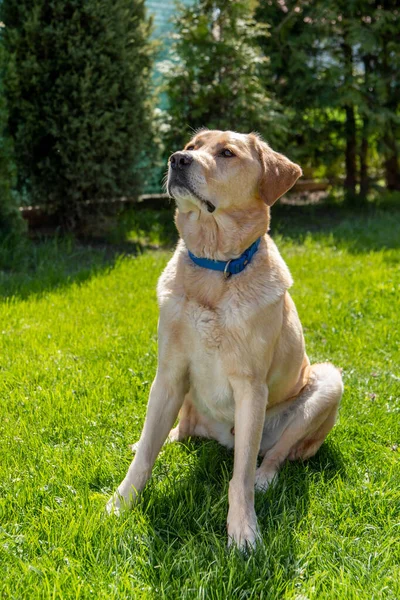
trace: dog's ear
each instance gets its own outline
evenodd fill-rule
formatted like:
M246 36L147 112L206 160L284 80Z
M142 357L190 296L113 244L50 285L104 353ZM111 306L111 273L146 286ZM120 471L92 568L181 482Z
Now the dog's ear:
M252 137L255 143L255 147L258 153L262 169L259 185L259 194L261 198L267 205L271 206L286 192L291 188L302 174L300 166L292 162L283 155L274 151L263 141L257 136L253 134Z

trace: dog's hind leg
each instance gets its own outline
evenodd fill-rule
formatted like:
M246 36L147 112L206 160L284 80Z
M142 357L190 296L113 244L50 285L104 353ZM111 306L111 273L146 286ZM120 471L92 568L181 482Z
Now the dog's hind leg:
M219 422L199 412L193 402L190 391L185 398L184 403L180 412L178 425L171 431L166 442L181 441L189 437L198 437L215 440L227 448L232 449L234 445L233 425L225 422Z
M339 370L329 363L310 365L309 372L309 381L305 387L285 411L280 422L278 417L275 433L280 433L278 440L272 427L272 439L273 445L266 449L262 463L256 472L256 489L265 490L276 476L280 466L287 458L305 460L315 454L334 425L343 389L342 379Z
M197 437L216 440L222 445L232 450L234 443L233 427L226 423L220 423L200 413L192 401L190 390L186 395L178 419L178 424L169 433L164 445L173 442L182 441L190 437ZM136 453L139 442L137 442L129 447Z
M192 401L190 391L186 396L182 407L179 413L179 420L177 426L171 430L167 439L167 442L181 441L189 437L195 436L200 437L209 437L208 432L203 421L202 417L197 410Z

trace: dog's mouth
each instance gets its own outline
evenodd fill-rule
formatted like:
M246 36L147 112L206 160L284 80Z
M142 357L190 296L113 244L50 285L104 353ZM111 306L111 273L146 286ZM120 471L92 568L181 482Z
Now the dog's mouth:
M193 189L191 185L178 174L174 174L173 181L168 181L167 189L168 193L172 198L177 199L176 196L179 196L179 194L174 194L173 190L174 188L187 190L191 195L205 205L209 213L213 213L216 209L215 205L208 200L204 198Z

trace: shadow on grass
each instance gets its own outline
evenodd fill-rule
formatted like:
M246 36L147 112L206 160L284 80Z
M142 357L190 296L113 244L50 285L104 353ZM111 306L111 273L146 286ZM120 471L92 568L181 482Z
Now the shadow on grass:
M294 206L278 204L271 210L271 236L278 234L297 243L302 243L309 234L316 240L320 239L331 246L335 245L355 254L382 250L400 248L400 207L383 210L373 206L367 207L363 210L353 211L343 206L326 204L302 206Z
M37 236L33 239L25 239L10 252L8 248L0 245L0 298L13 297L23 299L55 289L62 289L74 283L81 284L100 273L112 269L121 256L136 256L149 249L172 248L177 239L172 210L154 211L141 210L124 215L116 228L103 237L99 236L88 238L75 238L70 235Z
M23 300L33 295L38 295L54 289L62 289L74 283L82 283L98 273L111 268L115 260L116 255L110 256L109 250L96 245L88 244L83 245L72 238L63 238L55 237L51 239L38 239L34 241L28 240L21 244L15 252L13 258L0 272L0 294L3 298L12 297Z
M193 543L194 547L201 544L200 553L217 539L226 541L226 521L228 509L228 483L233 473L233 454L212 441L191 440L182 445L186 455L194 459L189 471L183 471L179 477L157 470L155 477L143 494L142 510L157 535L147 540L150 556L156 556L172 544L176 552ZM337 476L346 477L344 463L340 450L328 439L314 458L304 463L296 462L287 462L280 471L277 483L269 488L266 493L256 493L255 503L258 520L264 544L260 559L267 553L285 574L287 580L293 579L297 567L295 534L299 525L308 512L310 488L321 483L328 484ZM180 472L174 464L173 472Z
M132 210L122 215L118 225L104 235L85 239L76 239L70 236L55 236L23 241L12 253L4 245L0 249L0 296L26 299L32 294L40 294L53 289L66 287L74 283L82 283L101 272L113 268L118 258L124 255L137 255L148 249L173 248L178 238L173 219L174 207L162 210ZM400 209L382 210L372 209L362 212L351 212L339 206L327 205L293 206L278 204L272 208L271 236L280 235L298 245L309 236L326 244L343 248L352 253L360 253L400 247ZM4 258L7 254L7 266Z

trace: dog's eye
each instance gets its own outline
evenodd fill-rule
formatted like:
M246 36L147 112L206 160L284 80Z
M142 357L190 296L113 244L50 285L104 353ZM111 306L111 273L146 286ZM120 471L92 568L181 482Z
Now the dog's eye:
M195 146L193 145L191 145L187 147L186 150L186 151L190 151L194 150Z
M220 153L221 156L226 157L232 157L236 155L230 150L226 148L227 149L223 149Z

